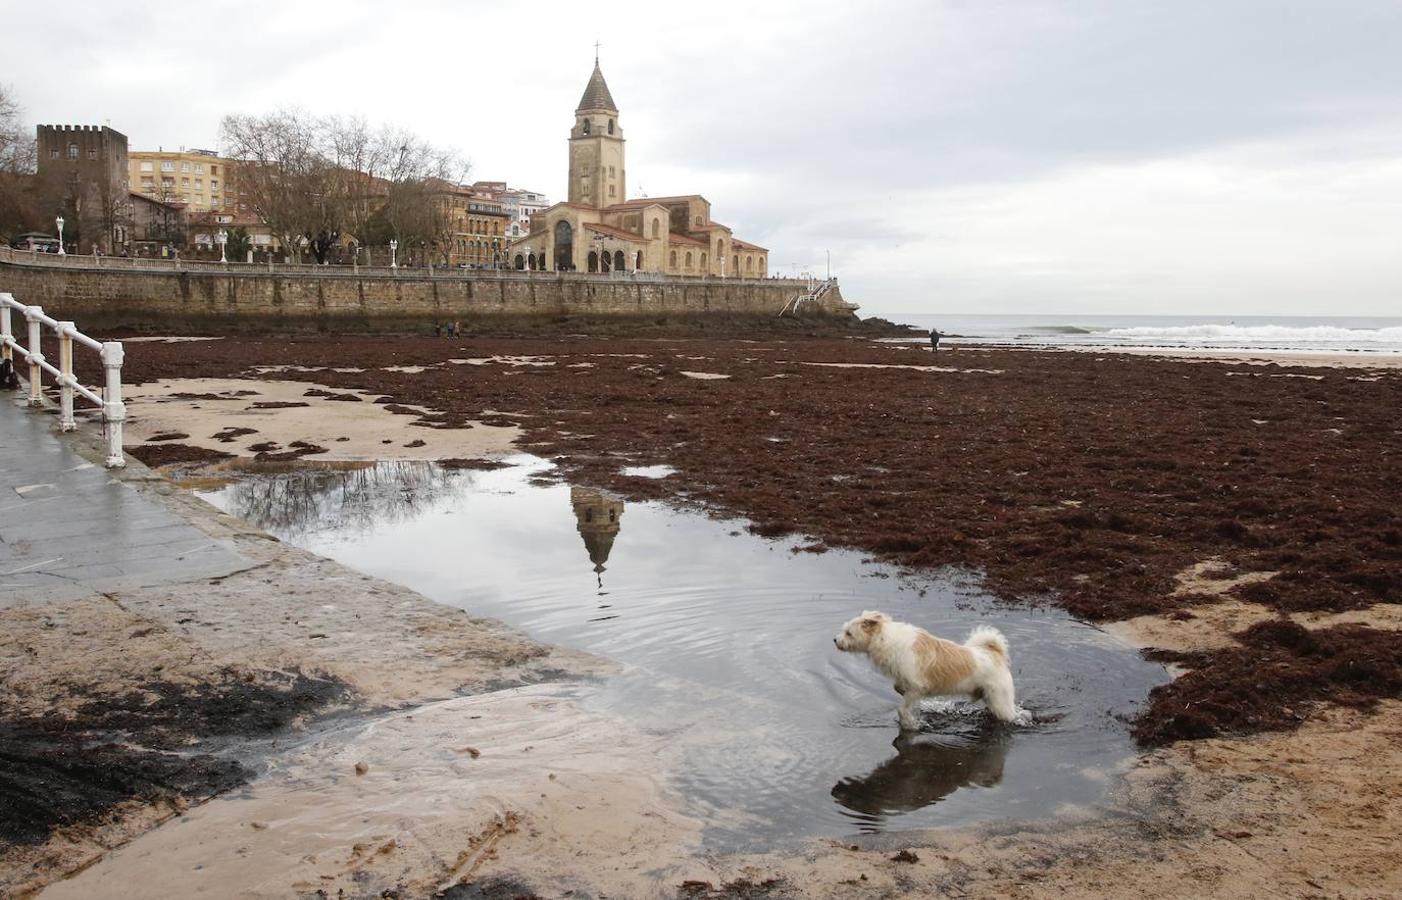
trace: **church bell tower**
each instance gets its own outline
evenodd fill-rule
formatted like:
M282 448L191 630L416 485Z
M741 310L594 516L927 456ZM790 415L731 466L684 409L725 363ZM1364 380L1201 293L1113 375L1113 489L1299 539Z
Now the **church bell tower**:
M624 137L618 119L618 110L603 76L596 56L595 66L585 91L575 112L576 121L570 135L568 202L596 208L601 208L625 201Z

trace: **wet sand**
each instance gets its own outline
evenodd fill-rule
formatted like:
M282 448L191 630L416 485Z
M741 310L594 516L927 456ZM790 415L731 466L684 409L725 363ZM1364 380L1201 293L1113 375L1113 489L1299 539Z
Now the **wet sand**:
M1054 602L1171 654L1188 675L1154 693L1145 744L1158 744L1126 778L1111 816L1081 822L816 845L799 855L689 858L686 826L668 831L645 851L663 861L649 877L611 861L608 835L568 861L518 828L493 839L491 857L469 876L556 897L575 886L625 896L1015 896L1153 893L1169 896L1388 896L1402 891L1402 801L1393 788L1402 776L1401 640L1396 613L1402 577L1399 435L1387 411L1402 408L1402 375L1383 366L1321 368L1136 358L1123 355L959 350L933 359L921 348L849 340L489 339L340 338L149 345L128 356L131 378L268 378L391 397L400 414L451 428L493 415L516 415L525 447L553 458L571 475L640 498L665 498L749 517L758 534L800 534L920 569L952 564L982 568L992 589L1015 602ZM1241 702L1277 664L1292 668L1289 698L1264 708ZM622 467L666 464L677 471L662 480L623 476ZM452 837L471 857L474 830L466 825ZM315 367L260 374L255 366ZM365 371L335 371L350 359Z

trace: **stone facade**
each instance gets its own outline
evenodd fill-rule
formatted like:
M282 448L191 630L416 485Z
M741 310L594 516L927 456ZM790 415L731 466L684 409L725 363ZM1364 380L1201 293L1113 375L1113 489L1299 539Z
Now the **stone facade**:
M45 202L63 213L66 223L64 239L72 252L89 252L94 245L109 254L128 241L127 227L129 222L128 141L124 134L106 126L38 125L36 129L39 185Z

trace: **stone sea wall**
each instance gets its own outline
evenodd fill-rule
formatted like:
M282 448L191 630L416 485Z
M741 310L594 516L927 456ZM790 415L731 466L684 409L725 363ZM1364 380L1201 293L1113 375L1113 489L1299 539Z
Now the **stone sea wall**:
M87 328L266 330L294 329L369 331L423 327L432 323L493 317L500 319L775 317L808 289L807 281L788 279L671 278L647 275L594 276L569 273L485 272L367 269L280 266L275 272L256 266L221 267L217 264L154 265L110 258L72 257L67 260L0 253L0 290ZM817 302L804 303L799 314L852 317L854 308L844 302L836 284Z

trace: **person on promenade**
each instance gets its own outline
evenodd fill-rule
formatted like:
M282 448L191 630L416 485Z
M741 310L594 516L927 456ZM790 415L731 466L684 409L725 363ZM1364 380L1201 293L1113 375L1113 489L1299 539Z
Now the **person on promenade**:
M442 326L440 322L435 322L434 327L434 333L435 337L442 337Z
M940 332L936 329L932 328L929 333L932 351L933 352L937 353L940 339L942 336Z

